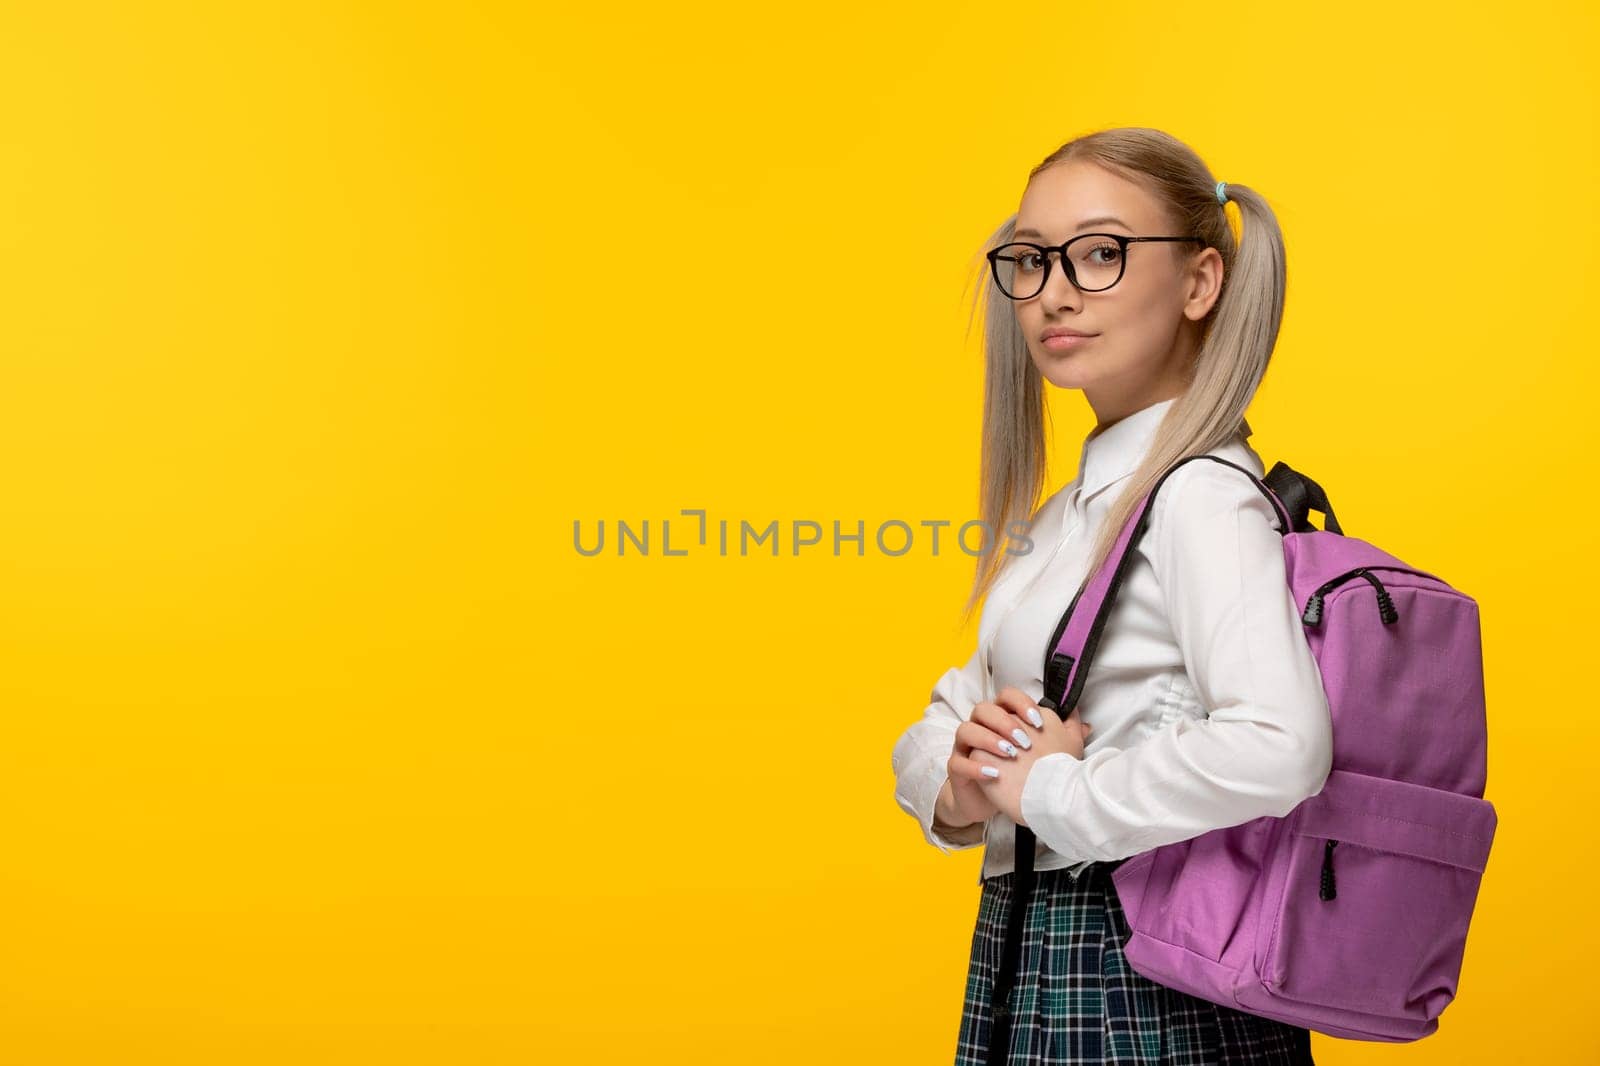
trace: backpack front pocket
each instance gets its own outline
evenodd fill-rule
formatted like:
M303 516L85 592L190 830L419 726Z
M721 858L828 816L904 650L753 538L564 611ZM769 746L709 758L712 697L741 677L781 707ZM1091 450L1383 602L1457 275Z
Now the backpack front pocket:
M1470 795L1335 769L1321 791L1291 812L1288 865L1281 896L1265 917L1271 921L1260 970L1263 983L1275 996L1409 1020L1431 1020L1454 998L1468 928L1497 821L1492 803Z

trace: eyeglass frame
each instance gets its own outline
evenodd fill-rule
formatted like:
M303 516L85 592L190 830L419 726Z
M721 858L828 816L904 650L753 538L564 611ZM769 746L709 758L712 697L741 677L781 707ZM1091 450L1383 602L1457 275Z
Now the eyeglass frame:
M1048 283L1052 260L1049 253L1055 252L1071 284L1082 293L1104 292L1118 284L1126 272L1128 244L1139 242L1196 242L1206 244L1205 238L1196 236L1133 236L1104 232L1080 234L1056 246L1047 246L1025 241L1012 241L986 252L997 287L1001 293L1014 301L1033 299L1043 292ZM1066 249L1074 243L1092 237L1106 237L1118 242L1120 255L1119 272L1116 278L1107 285L1096 289L1087 289L1079 284ZM1037 249L1043 257L1045 265L1040 285L1037 291L1025 297L1017 297L1007 292L999 272L998 259L1003 258L1015 261L1013 257L1000 255L1002 250L1019 245Z

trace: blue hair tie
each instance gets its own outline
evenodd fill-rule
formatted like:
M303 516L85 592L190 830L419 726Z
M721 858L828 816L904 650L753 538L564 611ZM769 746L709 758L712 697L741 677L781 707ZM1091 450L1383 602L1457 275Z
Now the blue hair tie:
M1219 182L1216 186L1216 197L1219 204L1225 204L1228 199L1225 191L1226 187L1226 182Z

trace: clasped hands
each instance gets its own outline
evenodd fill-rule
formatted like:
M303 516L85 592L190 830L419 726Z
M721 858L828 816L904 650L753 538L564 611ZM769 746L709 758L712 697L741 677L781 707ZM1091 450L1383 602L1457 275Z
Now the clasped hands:
M1086 737L1091 728L1082 722L1076 706L1064 720L1053 710L1039 706L1019 688L1007 686L993 700L976 704L969 718L956 728L954 748L948 763L948 779L938 805L939 817L955 827L985 821L998 810L1020 825L1026 825L1020 807L1023 786L1034 762L1045 755L1064 752L1083 759Z

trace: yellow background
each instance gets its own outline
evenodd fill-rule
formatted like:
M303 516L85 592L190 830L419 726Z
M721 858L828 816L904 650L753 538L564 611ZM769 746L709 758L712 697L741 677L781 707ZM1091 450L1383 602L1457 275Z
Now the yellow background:
M1269 196L1289 238L1290 296L1275 361L1249 417L1265 460L1286 459L1327 486L1344 528L1452 581L1482 603L1492 737L1490 791L1501 818L1457 996L1435 1035L1411 1046L1314 1039L1319 1063L1587 1062L1600 1055L1588 1003L1596 954L1594 616L1596 17L1592 5L1142 4L515 5L9 4L0 23L0 324L3 328L0 674L0 1064L939 1063L953 1055L981 851L940 855L893 803L890 746L975 638L958 620L972 565L963 553L752 555L660 554L660 522L692 507L734 524L975 518L981 354L965 326L969 258L1019 198L1026 169L1069 137L1109 125L1157 125L1193 144L1219 175ZM651 523L651 556L578 555L572 528ZM1071 479L1089 408L1058 394L1054 486Z

